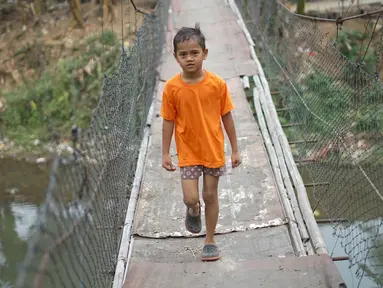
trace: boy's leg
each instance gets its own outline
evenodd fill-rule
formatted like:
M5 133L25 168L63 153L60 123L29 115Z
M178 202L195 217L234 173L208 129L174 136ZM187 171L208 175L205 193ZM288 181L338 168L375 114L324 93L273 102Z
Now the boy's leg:
M219 212L218 193L218 187L219 177L212 176L204 173L203 182L203 190L202 194L205 205L205 211L206 231L206 235L205 244L215 244L214 235L216 226L218 219Z
M220 257L218 249L215 243L214 236L219 213L218 190L219 177L225 173L225 167L212 169L210 168L205 168L204 175L203 192L202 192L205 205L206 236L204 248L203 248L201 260L206 261L211 261L218 260Z
M202 227L201 222L200 204L199 200L198 181L199 178L202 173L202 168L194 166L192 167L181 167L181 182L183 193L183 199L184 203L187 207L186 212L185 225L188 231L192 233L199 233Z

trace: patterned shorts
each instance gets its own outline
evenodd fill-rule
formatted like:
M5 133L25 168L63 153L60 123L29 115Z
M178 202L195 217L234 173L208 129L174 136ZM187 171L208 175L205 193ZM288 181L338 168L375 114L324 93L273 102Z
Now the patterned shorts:
M180 168L181 178L186 180L190 180L197 179L203 174L208 175L215 177L219 177L224 175L226 171L226 166L223 166L219 168L208 168L204 166L200 165L196 166L188 166L182 167Z

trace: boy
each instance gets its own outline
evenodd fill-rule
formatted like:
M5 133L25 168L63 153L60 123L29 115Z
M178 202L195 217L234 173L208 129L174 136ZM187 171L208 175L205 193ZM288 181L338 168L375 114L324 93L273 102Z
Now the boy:
M202 194L205 205L206 236L201 258L202 261L214 261L220 258L219 252L215 242L214 235L219 213L218 196L218 180L225 172L224 136L221 125L221 118L231 144L232 150L231 160L233 168L239 166L241 162L237 144L236 133L231 111L234 107L226 84L222 78L202 68L202 63L206 59L208 52L205 45L205 38L197 23L194 28L181 28L175 36L173 42L175 59L183 71L169 79L164 88L161 111L163 119L162 151L163 155L162 166L169 171L175 171L169 152L173 132L175 128L175 138L179 163L184 202L186 206L186 213L185 226L190 233L199 233L201 229L201 208L198 189L198 179L203 173L203 189Z

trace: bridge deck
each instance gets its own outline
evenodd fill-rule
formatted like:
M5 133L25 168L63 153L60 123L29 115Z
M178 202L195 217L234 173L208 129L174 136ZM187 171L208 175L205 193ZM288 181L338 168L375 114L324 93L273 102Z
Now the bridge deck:
M220 214L217 229L217 240L222 256L221 260L213 263L202 263L199 258L203 243L204 228L198 236L192 235L184 228L185 207L182 201L179 172L170 173L161 168L161 130L162 120L158 113L153 121L151 143L146 165L145 174L134 220L134 235L133 250L125 287L135 288L156 287L224 287L233 287L239 283L243 287L335 287L329 282L340 280L330 258L314 256L308 257L295 257L279 196L258 126L255 122L244 93L239 76L256 74L255 66L251 58L246 39L238 25L234 14L224 0L181 0L172 2L168 26L168 39L161 72L161 80L165 81L180 70L173 58L171 50L171 41L176 30L185 25L190 26L199 21L202 30L206 35L209 54L205 67L223 77L227 82L236 107L233 113L237 129L238 139L244 164L231 173L221 178L219 186ZM161 81L157 95L156 112L159 113L163 85ZM227 157L230 157L230 147L227 140ZM174 142L170 151L175 155Z

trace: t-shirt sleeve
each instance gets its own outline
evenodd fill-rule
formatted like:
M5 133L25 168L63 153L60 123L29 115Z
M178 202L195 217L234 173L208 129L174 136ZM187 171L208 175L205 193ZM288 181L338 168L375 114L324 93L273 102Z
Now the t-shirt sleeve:
M224 116L235 108L230 94L226 83L224 80L221 86L221 116Z
M165 120L174 121L176 116L176 112L174 100L174 96L172 90L168 84L165 84L165 85L162 97L161 111L161 115Z

